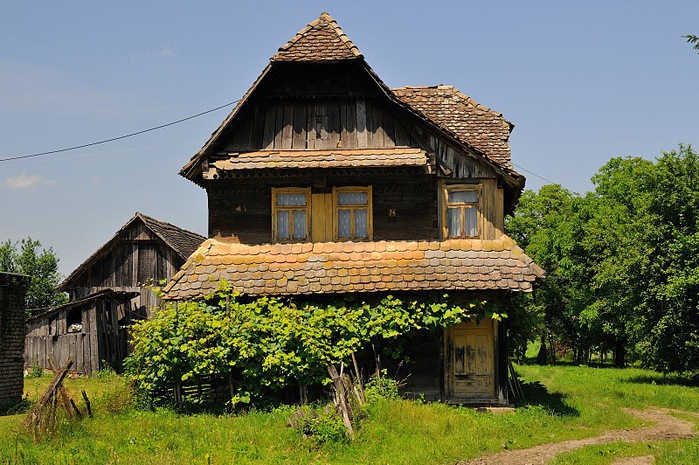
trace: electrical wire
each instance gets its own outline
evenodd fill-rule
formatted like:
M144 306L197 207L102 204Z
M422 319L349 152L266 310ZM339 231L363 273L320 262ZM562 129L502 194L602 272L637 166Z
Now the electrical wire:
M4 158L0 158L0 162L4 162L38 157L71 151L103 144L132 137L154 131L178 124L207 114L211 113L238 103L240 99L219 106L193 115L167 123L119 136L80 145L53 150Z
M513 163L514 166L534 176L551 184L561 184L550 180L535 173L527 169L520 165Z
M79 145L53 150L4 158L0 158L0 162L5 162L9 161L39 157L54 154L72 151L80 149L108 143L132 137L165 128L214 112L238 103L241 99L239 99L193 115L167 123L119 136ZM558 184L517 164L513 163L514 166L538 178L551 184Z

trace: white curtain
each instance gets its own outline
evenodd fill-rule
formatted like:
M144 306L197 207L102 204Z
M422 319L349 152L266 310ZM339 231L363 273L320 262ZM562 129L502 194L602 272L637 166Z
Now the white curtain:
M355 209L354 212L354 220L355 234L355 238L367 238L368 236L367 209Z
M351 211L346 209L344 210L338 210L338 238L345 239L351 237Z
M448 193L448 203L474 203L478 202L478 196L477 191L452 191Z
M288 210L277 210L277 239L290 239L290 216Z
M337 200L339 205L367 205L368 201L368 196L366 192L339 192L337 196Z
M306 194L302 193L278 193L276 196L276 206L306 206Z
M448 237L458 237L462 236L461 229L461 208L449 208L447 215L447 221Z
M477 213L477 208L464 208L465 222L465 230L466 228L465 235L468 236L478 236Z
M293 225L294 229L293 238L296 239L304 239L307 237L306 216L306 210L293 210Z

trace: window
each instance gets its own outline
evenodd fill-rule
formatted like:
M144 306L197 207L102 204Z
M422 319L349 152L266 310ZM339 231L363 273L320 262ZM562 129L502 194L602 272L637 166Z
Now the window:
M306 241L309 237L310 215L310 188L272 188L273 237L276 242L283 242Z
M334 223L335 224L334 231L335 240L371 240L372 236L372 202L371 187L335 187L333 191Z
M479 218L479 185L454 185L445 187L445 215L444 219L446 237L453 238L480 237Z

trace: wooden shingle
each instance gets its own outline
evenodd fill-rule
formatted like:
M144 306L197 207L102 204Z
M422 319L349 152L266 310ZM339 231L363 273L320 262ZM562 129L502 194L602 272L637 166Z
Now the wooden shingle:
M235 238L216 238L205 241L164 289L166 300L197 299L214 291L222 279L228 281L232 288L246 295L275 295L326 294L359 292L429 290L508 290L530 292L536 281L544 278L544 272L508 236L504 235L500 239L488 241L474 240L348 242L248 245L238 243Z

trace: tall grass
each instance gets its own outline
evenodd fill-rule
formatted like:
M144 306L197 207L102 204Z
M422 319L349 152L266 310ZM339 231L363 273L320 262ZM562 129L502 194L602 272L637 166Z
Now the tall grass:
M377 399L370 405L354 442L347 444L330 442L320 445L287 426L293 407L282 407L267 411L253 411L238 415L219 416L210 414L182 415L170 410L140 410L134 407L128 384L119 376L71 379L65 383L75 396L84 388L93 402L95 418L62 425L57 434L36 444L14 432L23 415L0 416L0 463L129 463L150 465L180 463L245 463L276 464L319 463L355 464L435 464L450 463L505 449L522 448L548 442L593 436L607 429L638 427L642 422L622 411L621 407L644 408L652 406L668 407L699 412L699 393L696 387L670 383L660 375L642 370L595 369L580 367L550 367L520 366L530 401L514 413L499 416L478 413L471 409L438 404L427 404L399 399ZM657 444L659 457L695 457L696 444L690 440ZM50 379L40 378L26 382L26 393L35 399ZM601 456L598 450L584 449L581 461L573 454L567 463L584 463L588 456ZM631 453L625 444L605 454L604 458Z

